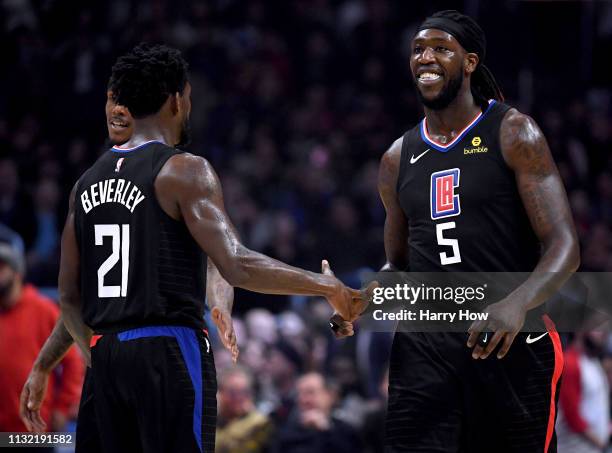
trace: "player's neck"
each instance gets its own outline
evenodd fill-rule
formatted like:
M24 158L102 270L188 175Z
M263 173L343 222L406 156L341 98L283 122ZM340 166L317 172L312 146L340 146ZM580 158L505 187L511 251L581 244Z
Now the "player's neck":
M121 146L126 148L135 147L147 142L154 141L159 141L168 145L168 146L172 146L179 141L176 133L169 124L165 124L158 117L154 116L153 117L140 119L134 121L134 131L132 136L129 141Z
M440 110L435 110L425 107L426 125L429 134L433 136L442 136L451 138L464 129L482 109L476 104L470 90L459 93L455 99L445 108Z

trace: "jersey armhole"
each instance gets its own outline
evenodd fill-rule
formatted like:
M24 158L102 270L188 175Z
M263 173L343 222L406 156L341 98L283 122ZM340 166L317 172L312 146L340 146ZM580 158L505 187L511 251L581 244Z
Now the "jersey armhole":
M402 175L406 174L405 173L405 166L406 166L405 162L407 159L407 152L406 147L407 149L408 136L411 131L406 131L402 137L402 144L400 152L400 164L397 177L396 188L396 193L399 194L403 180Z
M156 180L161 170L168 160L176 155L185 153L186 151L166 146L159 151L157 151L153 156L150 185L151 183L151 192L155 201L154 202L157 208L163 217L164 218L174 223L182 223L181 221L173 218L164 210L157 196L157 193L155 187Z

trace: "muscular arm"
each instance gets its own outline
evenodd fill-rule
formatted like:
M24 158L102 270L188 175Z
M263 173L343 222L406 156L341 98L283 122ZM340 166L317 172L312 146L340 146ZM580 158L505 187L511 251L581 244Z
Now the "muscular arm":
M241 287L253 291L271 294L290 294L324 296L340 312L349 317L354 317L352 310L352 301L362 298L360 292L347 289L334 277L330 275L318 274L293 267L247 248L241 243L225 210L220 183L213 169L205 159L188 154L179 154L169 159L156 178L155 185L156 195L164 211L173 218L184 221L191 234L200 246L213 261L226 281L231 285Z
M79 278L80 274L80 259L75 230L74 209L76 190L76 184L70 195L69 209L61 240L61 253L58 285L60 306L63 320L66 328L82 351L88 364L90 363L90 340L92 332L82 319Z
M578 242L565 190L547 143L541 131L533 119L513 109L507 114L502 123L500 133L501 145L504 158L515 174L517 186L532 227L542 246L541 257L534 271L528 280L514 291L513 295L525 303L525 308L529 310L542 304L557 290L561 287L579 265L580 259Z
M20 416L23 422L29 431L44 432L46 428L46 424L41 417L40 413L40 409L44 400L50 374L62 359L66 356L69 349L73 342L72 338L65 327L62 319L60 316L51 334L45 343L36 360L30 372L22 390L20 397Z
M378 190L386 212L386 217L384 227L384 244L386 256L386 262L381 271L405 271L408 266L408 249L407 245L408 235L408 223L399 202L396 188L399 172L402 142L401 137L386 151L381 160L378 178Z
M230 315L233 307L234 289L222 276L212 260L208 257L207 266L207 297L208 305L211 310L216 307L227 312Z
M66 330L62 317L60 317L57 322L51 334L46 341L34 362L33 369L40 372L49 373L55 368L64 357L73 343L73 339L69 332Z

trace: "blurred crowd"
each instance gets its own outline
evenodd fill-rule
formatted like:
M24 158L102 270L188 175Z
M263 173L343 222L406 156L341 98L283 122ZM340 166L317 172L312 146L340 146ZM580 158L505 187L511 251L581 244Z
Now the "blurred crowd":
M59 239L70 190L80 175L108 146L103 108L113 59L140 41L164 42L182 49L191 69L193 142L188 149L209 159L221 177L228 212L247 246L291 263L317 271L322 258L328 259L337 275L357 287L361 270L379 268L384 261L383 238L384 211L377 194L377 170L380 157L393 141L423 117L408 72L409 41L418 23L434 10L457 6L477 18L489 36L487 63L500 82L509 103L534 116L545 133L567 189L582 247L582 270L612 272L612 92L602 56L612 51L612 2L567 2L551 5L546 2L407 2L379 0L286 0L137 1L115 0L76 3L57 0L8 0L0 3L0 48L3 58L0 103L0 223L20 233L26 252L27 281L45 288L57 285ZM243 429L253 428L257 439L276 439L269 447L291 452L313 433L301 433L300 427L333 427L335 435L312 438L320 450L335 448L337 438L347 445L360 443L375 451L380 442L387 335L361 335L340 343L333 341L327 327L328 310L321 301L264 296L236 291L236 308L243 369L229 367L227 356L219 351L221 423L220 442L225 438L230 452L234 426L223 427L237 412L258 410ZM500 17L522 26L519 35L497 26Z

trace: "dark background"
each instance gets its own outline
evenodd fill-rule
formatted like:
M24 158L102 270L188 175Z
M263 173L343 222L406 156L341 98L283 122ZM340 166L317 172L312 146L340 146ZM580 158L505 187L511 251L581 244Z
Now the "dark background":
M0 87L0 221L23 235L28 256L28 280L51 289L56 286L60 232L71 186L107 146L104 113L106 86L113 60L140 41L161 42L181 48L191 67L194 142L188 149L209 159L221 177L228 210L246 245L285 261L317 271L324 257L344 280L357 285L361 268L378 269L385 260L381 234L385 215L376 190L378 160L393 141L423 117L408 71L409 43L416 27L428 13L454 7L475 17L489 37L486 62L498 80L509 103L534 117L545 133L565 183L581 241L583 271L612 271L612 121L609 59L612 54L612 1L433 1L333 0L95 1L12 0L0 4ZM290 335L306 363L331 375L330 358L339 353L351 359L346 366L359 369L357 340L327 347L324 356L313 360L312 334L325 339L325 308L297 299L236 294L237 323L242 346L273 343L272 339L255 339L245 311L259 305L281 315L260 312L275 330L274 339ZM357 385L364 396L376 396L381 373L360 370ZM386 357L384 347L378 358L383 365ZM247 363L256 372L261 364ZM283 312L291 306L298 314Z

